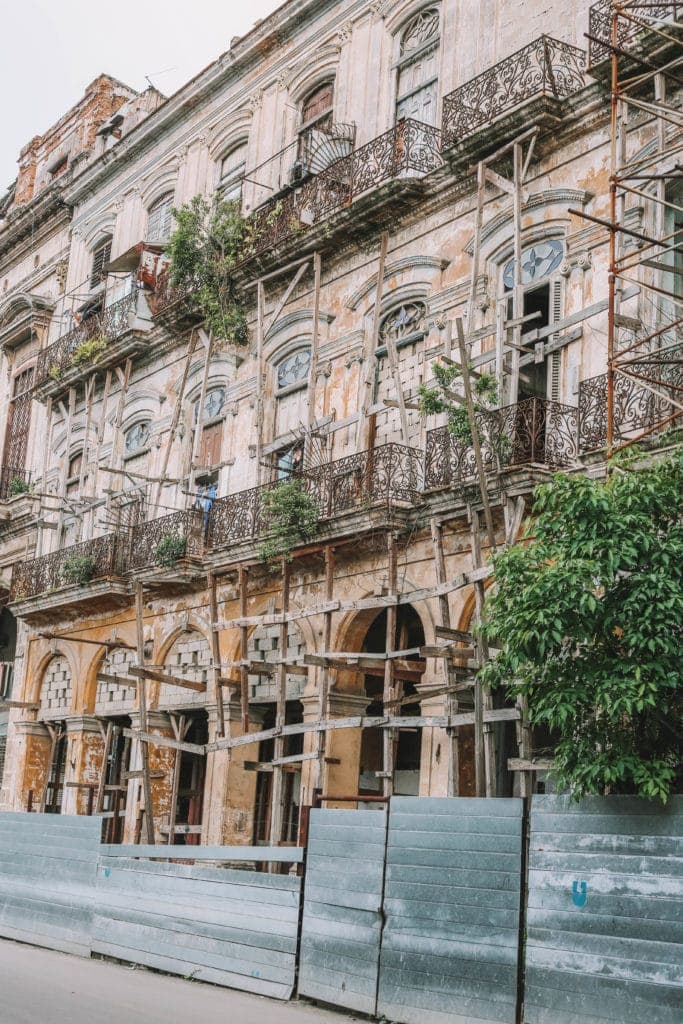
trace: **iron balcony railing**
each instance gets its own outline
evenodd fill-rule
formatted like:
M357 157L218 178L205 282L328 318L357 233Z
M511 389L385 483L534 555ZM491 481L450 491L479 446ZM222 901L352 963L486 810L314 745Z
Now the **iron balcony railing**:
M361 195L401 176L423 176L441 166L441 134L438 128L410 119L404 119L380 136L334 162L290 192L263 205L250 218L250 257L269 250L304 230L325 220L338 211L349 206Z
M127 545L119 535L112 533L73 545L29 561L15 563L10 586L10 601L22 601L62 588L83 585L108 577L122 576L126 566Z
M614 378L613 401L613 432L615 439L622 440L652 428L672 415L676 410L674 403L679 399L683 388L683 369L680 362L665 362L666 355L659 362L655 351L649 363L643 358L634 369L638 374L651 380L656 393L635 379L617 373ZM579 445L582 452L604 449L607 439L607 374L601 374L580 382L579 388ZM683 354L683 348L677 354L678 360Z
M539 398L530 398L513 405L481 413L477 417L485 471L494 473L504 468L538 463L556 469L569 466L578 453L578 408ZM444 426L427 432L425 459L425 488L430 489L474 482L478 476L474 450L471 444L460 440Z
M16 467L3 464L0 468L0 500L5 501L12 497L30 491L31 473L24 467Z
M130 529L130 551L126 567L131 571L147 569L154 567L167 568L175 561L183 559L200 559L204 552L204 539L207 515L198 509L180 510L159 518L136 524Z
M442 130L444 148L449 148L523 104L536 99L546 98L561 100L581 89L585 83L585 52L581 49L548 36L543 35L456 89L445 97L443 103Z
M304 489L315 500L321 520L328 520L357 509L389 508L417 502L421 489L423 455L419 450L397 444L389 443L368 451L356 453L304 472L298 477ZM208 542L209 549L218 549L262 537L268 531L268 521L264 508L263 495L279 485L276 481L219 498L213 503L209 517Z
M106 345L127 331L137 310L139 290L135 289L106 307L102 311L91 316L39 353L36 368L34 385L38 387L52 380L59 380L67 371L80 364L88 365L88 354L85 344L100 338Z
M643 24L658 19L669 21L677 20L683 11L683 4L677 3L651 3L643 4L629 12L635 20L622 16L617 21L617 44L620 49L627 50L634 45L639 35L647 31ZM595 67L610 57L612 32L612 6L609 0L601 0L589 9L589 36L588 67Z

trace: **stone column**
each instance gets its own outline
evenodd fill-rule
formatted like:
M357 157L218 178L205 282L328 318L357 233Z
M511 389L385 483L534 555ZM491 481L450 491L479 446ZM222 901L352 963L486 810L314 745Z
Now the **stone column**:
M148 763L150 772L163 772L162 777L151 779L151 788L156 842L164 842L165 838L160 831L161 826L167 826L169 820L171 793L175 760L175 749L150 743L148 747ZM128 786L124 830L124 843L133 843L135 839L137 820L142 801L142 778L134 778L129 780ZM174 734L168 713L156 710L147 711L148 732L152 734L173 739ZM134 742L131 758L130 771L137 771L141 769L140 742ZM131 722L133 730L140 729L140 712L132 712ZM142 842L146 842L143 828Z
M97 787L103 766L103 741L98 719L94 716L78 716L67 720L66 726L67 738L67 750L65 768L65 783L62 801L62 814L87 814L90 804L88 788L78 788L67 783L86 784Z
M349 796L357 794L362 736L362 728L345 728L336 730L329 730L327 734L326 756L331 759L338 760L339 764L327 763L323 775L323 795L328 796ZM364 694L355 694L340 692L329 692L327 718L361 717L365 715L371 700ZM325 807L334 807L334 803L327 802ZM312 719L317 718L317 707ZM339 804L341 808L349 804Z
M257 772L245 770L245 761L258 761L258 742L234 748L208 752L207 757L204 814L205 831L203 835L203 842L209 845L252 845L253 825L257 780ZM242 735L240 701L235 698L224 704L224 716L227 736L234 737ZM215 705L207 708L209 715L209 742L216 741L217 715ZM258 732L262 727L262 714L250 707L249 732Z
M29 792L32 792L32 809L38 811L50 767L51 740L46 726L41 722L21 720L10 724L10 729L13 730L12 757L13 779L8 801L11 809L15 811L28 810Z

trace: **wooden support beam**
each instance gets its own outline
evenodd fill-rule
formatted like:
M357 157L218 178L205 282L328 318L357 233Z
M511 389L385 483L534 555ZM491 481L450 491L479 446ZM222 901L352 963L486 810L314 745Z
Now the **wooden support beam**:
M275 737L273 762L275 766L272 783L271 802L270 841L277 843L281 842L284 811L284 791L281 767L285 753L285 740L281 733ZM280 663L277 668L277 696L275 725L279 730L286 724L286 693L287 679L286 662L288 643L288 624L284 620L279 627L279 655ZM281 565L282 595L282 610L285 615L289 610L291 576L290 571L290 561L283 555Z
M455 641L471 644L473 639L473 635L470 631L455 629L445 625L437 625L434 630L436 638Z
M162 486L167 473L171 450L178 424L184 398L184 393L187 382L192 361L197 343L198 332L193 329L189 340L181 380L174 404L172 416L164 448L159 475L159 482L156 487L154 503L158 505L160 501Z
M318 756L317 751L313 751L307 753L280 757L268 762L260 762L244 761L244 769L248 771L255 771L270 772L276 767L280 767L284 769L296 770L298 765L306 761L314 759Z
M69 634L57 633L49 631L41 631L38 635L40 638L52 640L62 640L72 642L88 644L106 648L108 650L114 648L122 648L132 650L136 650L135 646L124 641L115 639L109 641L97 640L90 638L79 637Z
M0 712L9 709L39 710L41 706L40 703L15 700L8 699L8 700L0 700Z
M554 759L550 758L535 758L533 759L509 758L507 764L509 771L525 772L548 771L553 769L555 765Z
M194 744L176 740L170 737L162 736L140 730L127 728L123 730L123 735L140 741L142 746L146 748L147 744L153 744L159 746L194 754L203 755L206 751L205 745ZM226 742L224 740L215 742ZM145 777L143 773L143 782Z
M138 688L138 697L140 721L140 729L138 734L143 775L144 813L146 834L149 843L154 843L154 825L152 795L149 773L149 765L147 741L148 733L147 704L147 696L146 679L142 671ZM136 632L137 657L140 668L144 668L145 654L143 612L143 584L137 580L135 588ZM131 668L131 674L138 674Z
M212 660L212 675L214 696L217 706L217 733L220 738L225 735L225 721L221 667L220 642L219 633L216 627L218 620L217 584L215 574L209 570L207 578L211 630L210 637Z
M150 679L157 682L188 689L198 692L206 692L207 688L207 684L199 681L176 677L164 672L142 666L128 666L128 670L131 674L143 679Z
M247 667L248 661L248 641L249 631L247 625L240 625L240 658L241 662L240 673L240 694L242 729L244 733L248 733L249 725L249 672ZM248 570L241 564L238 571L238 580L240 617L243 621L247 617L248 603Z
M336 553L333 546L329 545L325 548L325 602L326 610L324 614L323 637L323 647L328 651L332 642L332 619L334 600L334 577ZM327 716L328 710L330 683L330 663L326 659L319 674L318 687L319 698L318 705L318 720L323 721ZM327 740L326 733L322 730L318 732L317 743L318 762L314 788L322 791L324 787L324 773L326 760Z
M386 610L385 655L383 689L383 707L397 696L395 686L393 656L397 653L395 649L397 628L397 605L390 605ZM393 730L383 732L383 751L382 770L384 774L383 785L383 796L390 797L393 793L393 777L395 758L395 749L397 738ZM387 585L390 595L398 592L398 551L396 534L390 532L387 536ZM405 656L409 652L400 652Z
M381 311L386 261L388 249L388 232L384 231L381 238L372 326L369 338L365 338L363 350L363 361L364 371L358 406L359 410L356 435L356 450L361 451L372 447L372 435L374 431L374 419L369 416L375 363L374 356L377 346L381 321Z
M105 789L107 774L107 768L114 732L114 726L112 722L108 721L105 728L103 738L102 765L101 765L99 782L96 795L94 809L96 814L100 814L103 810L104 805ZM101 722L100 729L102 729Z
M96 679L97 682L102 682L110 684L131 687L138 687L139 681L137 678L101 672L98 672Z

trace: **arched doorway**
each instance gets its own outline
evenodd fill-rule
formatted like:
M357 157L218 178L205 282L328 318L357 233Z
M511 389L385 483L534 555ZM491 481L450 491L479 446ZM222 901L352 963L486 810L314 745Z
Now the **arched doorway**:
M419 791L419 776L422 734L420 728L398 730L393 749L393 792L397 795L417 795ZM383 730L379 728L363 729L360 749L358 793L362 795L378 795L382 793L383 751ZM400 605L397 611L393 649L401 651L422 647L425 641L422 623L415 609L409 605ZM416 686L426 666L416 653L398 662L394 666L395 691L397 699L412 697L418 693ZM384 662L378 659L377 668L365 669L363 687L369 702L366 715L383 715ZM362 653L385 653L387 649L387 611L382 609L368 626L361 648ZM388 709L393 715L407 717L420 715L420 706L418 700Z

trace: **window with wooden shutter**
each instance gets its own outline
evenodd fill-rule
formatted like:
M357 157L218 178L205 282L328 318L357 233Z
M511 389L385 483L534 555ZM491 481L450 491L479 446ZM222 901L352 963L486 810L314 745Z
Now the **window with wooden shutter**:
M218 465L221 461L222 434L223 430L223 420L219 422L207 425L203 427L202 435L199 450L198 464L202 467L209 467Z
M3 465L8 468L19 470L25 468L31 411L34 368L30 367L15 376L13 384L13 395L9 407L4 449Z
M104 279L104 266L109 263L111 255L112 241L110 236L101 242L93 251L90 281L91 290L101 284Z
M435 126L437 119L438 60L439 54L439 7L430 7L420 12L411 19L401 35L397 82L396 107L396 121L409 118Z
M173 193L168 193L157 200L149 209L146 237L146 241L150 243L164 243L168 241L172 232L173 220L172 212L173 206Z

